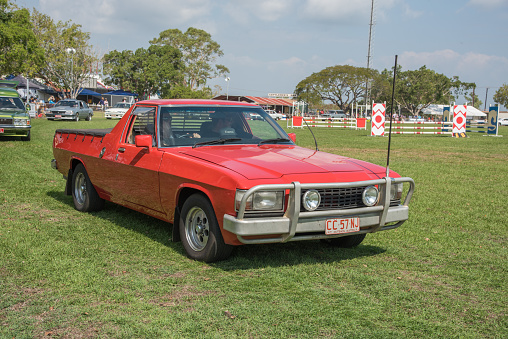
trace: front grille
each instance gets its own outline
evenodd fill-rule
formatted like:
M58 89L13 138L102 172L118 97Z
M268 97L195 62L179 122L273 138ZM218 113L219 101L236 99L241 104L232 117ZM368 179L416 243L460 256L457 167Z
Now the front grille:
M348 209L353 208L361 207L365 207L362 201L362 194L365 188L366 187L354 187L352 188L319 189L317 190L321 196L321 202L319 206L316 210ZM300 210L305 211L302 205ZM302 198L303 200L303 193Z
M13 124L13 118L0 118L0 124L4 124L11 125Z

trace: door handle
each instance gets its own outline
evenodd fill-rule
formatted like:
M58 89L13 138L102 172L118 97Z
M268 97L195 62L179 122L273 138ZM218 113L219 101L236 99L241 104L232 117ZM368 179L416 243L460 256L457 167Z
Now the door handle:
M122 153L125 152L125 148L122 147L118 149L118 152Z

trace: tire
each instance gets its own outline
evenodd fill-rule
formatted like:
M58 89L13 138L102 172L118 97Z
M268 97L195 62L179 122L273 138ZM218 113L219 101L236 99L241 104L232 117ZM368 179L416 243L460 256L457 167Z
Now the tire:
M84 212L98 211L102 209L104 205L104 200L100 198L97 192L92 184L84 167L82 164L78 164L74 170L72 180L72 194L75 208L79 211Z
M348 248L352 248L357 246L363 241L366 236L365 232L362 234L353 235L341 237L338 238L326 239L325 242L333 246L337 247Z
M30 141L31 139L31 131L28 131L28 132L27 136L21 137L21 140L24 141Z
M75 119L76 123L77 122L80 120L79 115L80 114L76 114Z
M194 194L187 199L183 205L179 222L179 229L182 242L187 255L194 260L203 261L208 263L223 260L229 257L232 251L233 246L225 244L212 206L207 198L200 194Z
M91 121L92 117L90 114L89 114L85 120L87 121Z

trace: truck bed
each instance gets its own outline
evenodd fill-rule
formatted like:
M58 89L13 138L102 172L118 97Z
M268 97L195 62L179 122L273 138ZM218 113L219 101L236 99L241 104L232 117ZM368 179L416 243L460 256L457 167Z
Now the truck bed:
M88 136L86 135L97 137L104 137L104 136L112 131L112 129L58 129L54 132L56 133L67 134L72 134L81 135Z

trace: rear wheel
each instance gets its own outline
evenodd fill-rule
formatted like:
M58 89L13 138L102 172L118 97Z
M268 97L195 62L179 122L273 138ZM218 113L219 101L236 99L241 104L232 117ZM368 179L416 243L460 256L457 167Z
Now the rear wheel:
M75 169L73 173L72 182L72 194L75 208L79 211L86 212L97 211L102 209L104 205L104 200L100 198L97 192L92 184L84 167L82 164L78 164Z
M364 239L366 235L364 232L363 234L361 234L346 236L338 238L326 239L324 241L329 244L333 246L345 248L350 248L358 246Z
M233 246L225 244L212 206L206 197L200 194L194 194L187 199L182 207L181 216L179 223L179 229L182 242L185 250L188 256L193 259L206 262L213 262L226 259L232 253Z
M92 116L90 113L85 120L87 121L91 121L92 117Z

